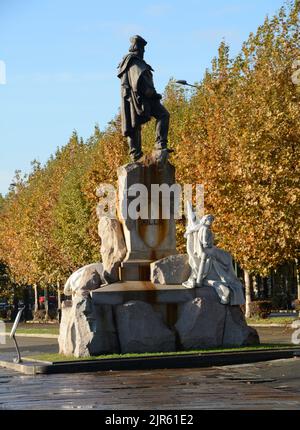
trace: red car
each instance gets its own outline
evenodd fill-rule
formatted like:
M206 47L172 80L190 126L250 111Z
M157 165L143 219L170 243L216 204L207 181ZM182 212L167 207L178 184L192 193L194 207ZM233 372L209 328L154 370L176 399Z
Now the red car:
M57 305L57 300L55 296L50 296L49 295L48 300L49 307L53 307ZM45 302L45 298L44 296L40 296L39 299L39 303L41 307L43 307Z

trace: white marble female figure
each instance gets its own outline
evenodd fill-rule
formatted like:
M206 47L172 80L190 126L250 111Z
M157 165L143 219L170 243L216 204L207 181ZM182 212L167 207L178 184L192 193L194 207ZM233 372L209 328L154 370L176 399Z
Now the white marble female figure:
M226 251L214 246L214 239L212 231L210 229L214 219L213 215L205 215L199 220L193 210L191 204L188 202L188 222L185 235L187 239L187 250L189 257L189 263L191 267L191 274L189 278L183 285L188 288L192 288L206 286L212 286L216 291L222 304L241 305L245 303L243 288L241 283L235 274L233 267L231 255Z

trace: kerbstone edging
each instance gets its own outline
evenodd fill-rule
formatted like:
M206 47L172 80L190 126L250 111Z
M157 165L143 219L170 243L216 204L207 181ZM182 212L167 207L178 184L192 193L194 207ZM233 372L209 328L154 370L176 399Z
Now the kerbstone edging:
M281 359L292 359L300 356L300 350L295 348L266 350L257 351L253 350L248 351L212 353L190 354L145 357L127 358L103 359L82 361L57 362L49 364L49 362L41 362L34 364L18 364L11 362L0 360L0 367L7 368L27 375L42 374L55 374L89 372L103 371L142 370L190 368L200 368L216 366L222 366L246 364L276 360Z

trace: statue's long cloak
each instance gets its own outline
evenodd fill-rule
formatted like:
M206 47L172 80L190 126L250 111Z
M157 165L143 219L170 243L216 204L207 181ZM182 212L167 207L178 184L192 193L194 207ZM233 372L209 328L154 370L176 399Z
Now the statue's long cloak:
M143 60L133 53L129 53L122 60L118 68L118 76L121 80L121 114L122 132L123 136L127 136L131 135L134 129L141 124L145 123L151 119L150 110L151 112L150 102L149 98L144 95L145 85L148 86L155 91L152 79L152 73L153 69Z

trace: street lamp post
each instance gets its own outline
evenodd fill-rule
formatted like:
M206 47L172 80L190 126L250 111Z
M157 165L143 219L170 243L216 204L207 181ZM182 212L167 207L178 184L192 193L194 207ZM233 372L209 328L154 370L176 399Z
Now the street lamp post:
M182 85L188 86L196 88L200 88L198 86L191 84L190 84L185 80L177 80L176 83Z

